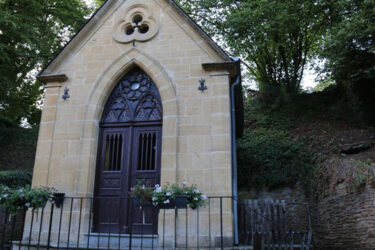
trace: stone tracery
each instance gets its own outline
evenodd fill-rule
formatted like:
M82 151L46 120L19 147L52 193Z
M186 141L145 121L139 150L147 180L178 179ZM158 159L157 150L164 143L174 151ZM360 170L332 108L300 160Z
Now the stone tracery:
M144 121L158 121L162 119L162 112L161 99L157 88L149 76L139 68L135 68L121 79L118 85L111 94L108 104L105 108L102 120L104 122L121 122Z
M159 23L148 6L145 4L136 4L131 6L125 11L126 15L118 22L113 31L113 37L117 42L124 43L128 43L134 41L145 41L149 40L154 37L157 33L159 29Z

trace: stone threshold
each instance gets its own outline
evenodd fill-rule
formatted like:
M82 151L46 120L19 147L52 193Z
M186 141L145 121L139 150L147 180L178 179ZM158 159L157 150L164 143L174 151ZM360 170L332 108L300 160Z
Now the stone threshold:
M125 234L107 233L84 233L85 237L98 237L123 238L135 238L139 239L142 238L147 239L152 238L157 239L159 235L155 234Z
M82 244L82 245L78 247L75 245L70 245L68 248L65 244L60 244L59 248L57 248L57 244L53 244L51 243L48 249L52 249L67 250L67 249L74 250L91 250L100 249L98 250L107 249L119 249L121 250L130 249L128 246L121 246L121 248L109 248L105 246L90 246L87 249L87 245ZM20 241L13 241L10 249L15 250L47 250L47 244L42 242L39 244L36 242L29 242L31 243L25 242L20 246ZM253 250L253 246L235 246L231 247L226 247L222 248L218 247L211 247L213 248L203 247L199 248L199 250L222 250L220 249L228 250ZM179 247L175 248L171 247L166 247L154 246L156 247L143 246L142 248L138 246L131 247L132 250L152 249L159 250L183 250L188 248L183 247ZM195 247L190 247L187 249L198 249Z

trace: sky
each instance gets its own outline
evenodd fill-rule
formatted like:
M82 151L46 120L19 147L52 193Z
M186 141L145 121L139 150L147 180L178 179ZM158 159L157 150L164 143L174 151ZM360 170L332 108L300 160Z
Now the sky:
M304 73L304 74L301 85L303 89L312 88L314 88L317 84L317 82L315 80L317 76L316 72L314 70L307 68Z
M83 0L88 4L92 4L94 1L95 0Z
M83 0L87 3L85 4L92 5L93 5L95 1L96 0Z

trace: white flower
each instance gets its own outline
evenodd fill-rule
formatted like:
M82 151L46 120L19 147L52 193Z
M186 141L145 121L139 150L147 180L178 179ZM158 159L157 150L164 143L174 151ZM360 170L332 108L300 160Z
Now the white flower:
M152 201L155 201L157 198L156 197L152 197Z
M155 187L156 188L160 187L160 185L156 184Z
M196 201L198 201L198 198L196 197L193 199Z
M155 190L156 193L158 193L162 192L162 188L161 187L157 187Z
M195 194L196 193L199 193L199 190L198 189L194 189Z
M184 186L188 184L187 181L185 181L181 183L184 185Z
M201 196L203 200L206 200L207 198L207 196L205 195L203 195Z
M153 205L156 206L158 205L158 202L153 202Z
M171 192L168 192L167 191L166 196L171 196Z
M142 189L145 189L145 185L144 186L143 184Z
M30 203L26 203L25 205L26 207L30 207L32 205Z
M165 199L164 204L169 204L170 202L169 198L168 200L166 200Z

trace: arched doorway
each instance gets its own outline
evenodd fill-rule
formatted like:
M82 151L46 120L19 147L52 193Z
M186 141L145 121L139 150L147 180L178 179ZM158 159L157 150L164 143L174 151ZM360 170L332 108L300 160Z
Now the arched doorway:
M131 227L133 233L157 233L157 215L150 210L146 210L144 214L138 207L131 210L130 190L138 181L152 186L160 183L161 161L162 121L163 114L160 94L153 80L137 66L123 77L112 92L105 106L100 125L100 130L94 200L94 217L93 232L128 233Z

